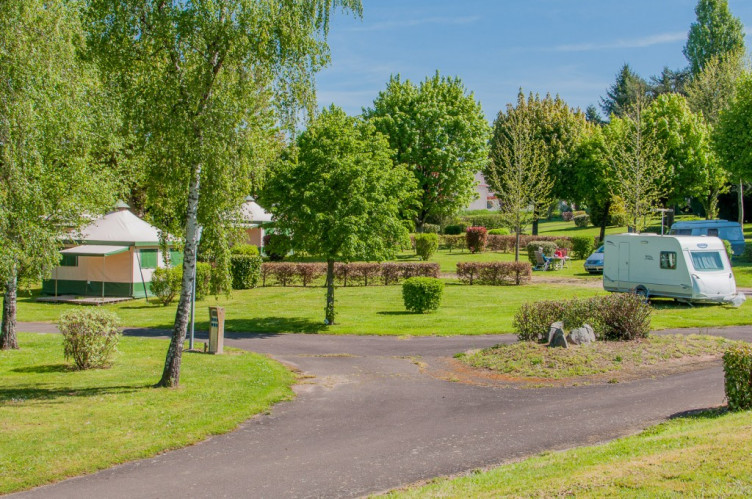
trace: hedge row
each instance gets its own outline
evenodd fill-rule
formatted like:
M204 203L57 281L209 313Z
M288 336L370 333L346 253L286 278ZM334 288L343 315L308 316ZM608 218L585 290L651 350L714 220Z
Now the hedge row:
M586 323L593 327L597 338L603 340L632 340L645 337L649 334L651 307L639 297L630 293L616 293L606 296L600 296L591 298L554 301L541 301L523 304L515 315L513 325L520 341L547 341L550 324L562 320L566 329L580 327Z
M458 262L456 266L457 268L457 275L460 281L467 284L506 285L518 285L526 283L531 279L532 273L532 267L530 263L526 262Z
M515 241L515 235L501 235L487 234L486 239L486 249L492 251L503 252L508 253L514 251ZM572 247L572 238L567 236L546 236L520 235L520 245L521 249L525 248L528 244L534 241L542 241L556 243L561 247ZM446 235L440 236L440 246L445 249L466 249L466 237L463 233L462 235ZM587 236L578 236L592 239L595 243L595 239Z
M752 345L746 344L738 344L729 348L725 353L723 357L723 361L725 376L725 391L728 402L729 409L733 411L752 409Z
M336 282L344 286L353 285L362 285L366 286L377 284L391 285L411 277L439 277L439 264L423 262L392 262L378 263L355 262L351 263L335 263L334 273ZM269 262L261 265L261 277L263 286L275 284L283 286L294 284L300 284L307 286L317 279L325 275L326 271L326 263L303 263Z

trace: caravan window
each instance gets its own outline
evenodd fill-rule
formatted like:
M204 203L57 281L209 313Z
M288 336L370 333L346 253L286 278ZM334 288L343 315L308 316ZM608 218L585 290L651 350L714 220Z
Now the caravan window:
M692 230L690 229L674 229L670 231L672 235L692 235Z
M660 254L660 269L676 269L677 256L676 252L670 252L662 251Z
M718 237L718 229L716 228L709 228L708 231L708 236Z
M716 251L712 252L709 251L705 252L693 251L690 252L694 268L698 271L717 271L725 269L720 253Z

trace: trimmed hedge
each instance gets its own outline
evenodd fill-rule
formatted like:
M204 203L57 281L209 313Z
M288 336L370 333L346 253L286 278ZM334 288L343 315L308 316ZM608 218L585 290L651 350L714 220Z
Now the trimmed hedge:
M340 284L345 286L360 285L366 286L381 283L385 285L396 284L405 279L418 276L423 277L439 277L440 273L439 263L415 262L388 262L382 263L352 262L350 263L335 263L334 272L335 280ZM261 278L263 286L277 285L284 286L299 284L307 286L326 274L326 264L319 263L266 262L261 265Z
M570 329L588 323L593 327L597 338L603 340L631 340L647 337L650 329L650 321L651 307L635 294L629 293L616 293L606 296L600 296L591 298L554 301L542 301L523 304L515 315L513 325L520 341L535 341L544 342L548 340L548 332L551 324L558 321L563 321L565 329Z
M589 236L575 236L571 238L572 246L573 257L576 259L586 259L594 250L594 238Z
M423 313L433 311L439 308L444 288L444 283L440 279L427 277L413 277L404 281L402 288L403 301L406 309L411 312L418 313Z
M445 235L441 236L440 241L441 246L446 249L450 249L450 253L454 249L466 249L466 236L463 234L460 235Z
M443 233L446 235L459 235L464 234L466 228L466 224L452 224L444 227Z
M558 246L556 242L536 240L530 242L526 245L527 255L529 260L532 265L537 265L537 259L535 253L540 247L544 255L548 257L552 257Z
M261 276L261 270L262 260L256 248L256 255L239 253L231 255L231 262L232 288L237 290L244 289L251 289L258 286Z
M415 235L415 247L416 253L423 261L429 260L431 256L435 253L438 248L439 242L439 236L435 233L423 233Z
M488 230L488 235L508 235L510 234L510 230L506 228L495 228L497 229L492 229Z
M468 227L466 234L466 244L471 253L478 253L484 251L487 243L487 231L485 227L479 226L475 226L473 227Z
M532 266L527 262L457 262L457 277L463 283L471 285L475 284L494 285L520 285L529 281L532 275Z
M424 223L422 227L423 231L422 233L430 233L437 234L441 232L441 228L439 224Z
M248 244L237 244L239 245L232 246L230 251L232 255L237 255L258 256L260 255L258 247L256 245Z
M725 376L725 392L729 409L733 411L747 410L752 409L752 345L745 343L739 343L728 348L723 357L723 364Z
M503 215L496 213L488 213L490 214L478 215L466 215L459 218L467 226L477 226L484 227L488 230L493 229L503 228L507 226L507 218Z

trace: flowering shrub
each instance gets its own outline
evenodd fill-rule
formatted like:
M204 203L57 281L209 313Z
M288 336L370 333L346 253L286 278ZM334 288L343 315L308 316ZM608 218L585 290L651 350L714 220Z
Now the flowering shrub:
M473 253L483 252L485 249L487 241L487 231L485 227L469 227L466 232L466 238L467 248Z
M66 360L72 359L77 369L81 370L93 368L102 368L110 365L112 356L116 351L120 336L117 326L119 318L113 313L103 309L79 308L62 313L58 326L63 338L64 355Z

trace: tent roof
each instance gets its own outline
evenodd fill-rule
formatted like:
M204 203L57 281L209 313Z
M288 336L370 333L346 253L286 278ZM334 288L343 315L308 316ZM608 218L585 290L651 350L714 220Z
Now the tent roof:
M240 208L241 219L243 223L254 224L252 223L272 222L272 215L266 211L251 198L249 196Z
M125 208L107 214L95 220L81 231L82 238L79 242L86 244L100 244L139 245L159 245L159 231L153 226L138 217Z
M62 254L82 256L109 256L125 252L130 249L126 246L102 245L84 245L65 249L61 251Z

